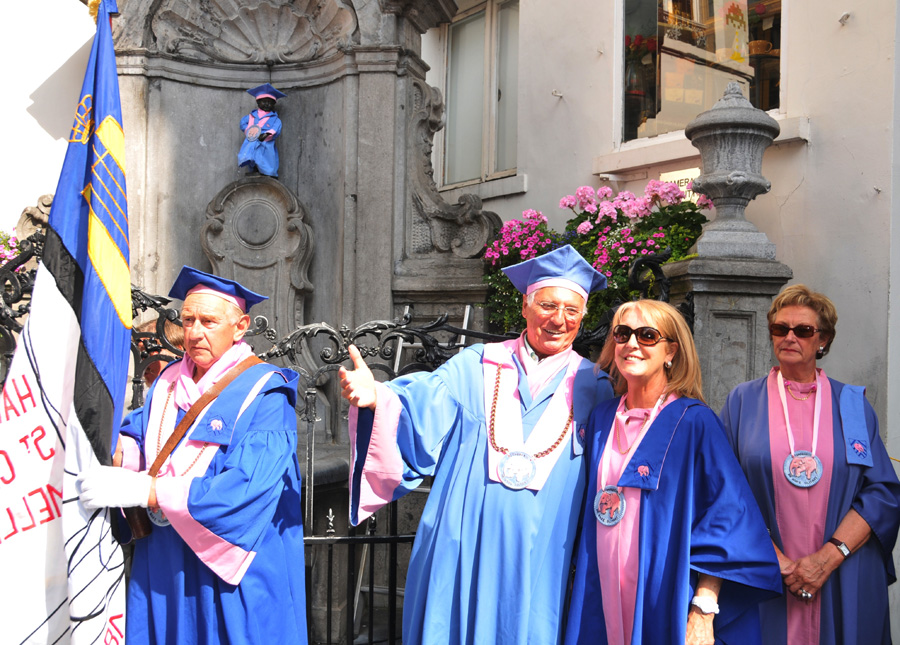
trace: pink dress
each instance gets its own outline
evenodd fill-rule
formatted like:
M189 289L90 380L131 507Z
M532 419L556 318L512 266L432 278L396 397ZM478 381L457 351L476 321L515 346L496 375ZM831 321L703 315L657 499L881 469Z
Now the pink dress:
M619 523L611 527L597 523L597 560L602 593L602 604L609 645L624 645L631 642L633 629L639 566L639 542L641 489L622 486L626 511ZM614 423L619 425L618 440L615 425L609 436L598 466L598 489L617 482L644 436L652 430L653 410L646 408L624 410L625 396L622 396ZM676 399L678 395L670 395L662 403L656 413ZM625 449L625 454L620 453L619 447Z
M793 561L819 550L825 541L824 531L834 454L831 386L824 372L818 369L818 383L798 383L785 379L785 388L790 384L790 392L784 391L794 442L794 449L811 451L813 447L814 418L817 389L821 401L819 427L815 451L823 466L822 478L810 488L801 488L790 483L784 475L784 461L790 453L788 434L777 381L778 368L772 368L767 381L769 408L769 430L776 517L785 555ZM818 645L819 639L821 600L818 594L810 601L804 601L786 591L787 613L787 642L793 645Z

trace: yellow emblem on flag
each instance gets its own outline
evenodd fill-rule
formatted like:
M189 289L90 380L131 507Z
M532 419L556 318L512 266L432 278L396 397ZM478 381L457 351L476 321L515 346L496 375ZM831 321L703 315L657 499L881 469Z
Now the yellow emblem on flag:
M94 125L93 116L92 95L85 95L81 100L76 108L76 111L71 133L67 142L86 144L92 135Z
M122 324L129 330L132 326L131 288L129 267L123 255L104 225L97 216L92 207L90 207L88 235L88 252L91 262L113 305ZM85 198L90 205L92 188L88 185L84 192Z
M120 169L124 172L125 165L124 134L122 127L113 116L107 116L96 129L96 135L101 141Z

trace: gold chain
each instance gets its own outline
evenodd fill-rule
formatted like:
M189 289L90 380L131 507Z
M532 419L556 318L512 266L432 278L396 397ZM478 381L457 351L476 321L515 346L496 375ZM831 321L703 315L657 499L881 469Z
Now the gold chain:
M815 390L810 390L805 397L799 397L794 394L791 389L789 382L785 382L785 387L787 391L794 400L800 401L804 401L808 400Z
M496 443L494 430L496 411L498 401L501 372L502 368L498 365L492 402L489 429L489 439L491 447L496 451L502 454L507 454L510 450L505 447L501 447ZM553 452L561 443L565 437L574 417L573 407L570 405L569 416L561 434L549 448L533 455L534 458L541 458L546 456Z
M162 448L161 437L166 413L175 387L175 383L171 383L168 389L168 394L162 414L157 436L157 449L156 454L158 458ZM182 476L188 473L198 461L210 443L205 441L203 446L191 464L182 472Z
M616 448L620 455L625 455L630 452L634 442L628 445L624 452L621 447L620 432L620 422L617 414L614 419L616 443ZM646 426L649 419L649 414L645 419L635 440L636 441Z

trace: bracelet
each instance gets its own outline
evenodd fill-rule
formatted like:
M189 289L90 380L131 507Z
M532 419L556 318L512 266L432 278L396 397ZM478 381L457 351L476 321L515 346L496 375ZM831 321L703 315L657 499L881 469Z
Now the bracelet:
M694 596L690 604L697 607L703 614L719 614L719 605L713 598L707 597Z
M851 551L844 542L836 538L832 537L826 542L833 544L840 552L844 559L847 559L851 555Z

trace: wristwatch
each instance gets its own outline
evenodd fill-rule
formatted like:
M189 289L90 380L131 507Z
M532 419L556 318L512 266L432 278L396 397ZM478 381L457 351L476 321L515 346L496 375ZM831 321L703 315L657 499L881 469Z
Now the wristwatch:
M719 614L719 606L716 601L709 597L694 596L691 601L691 605L695 606L704 614Z
M845 543L833 537L828 540L828 542L836 546L844 558L844 559L848 558L851 554L850 550Z

